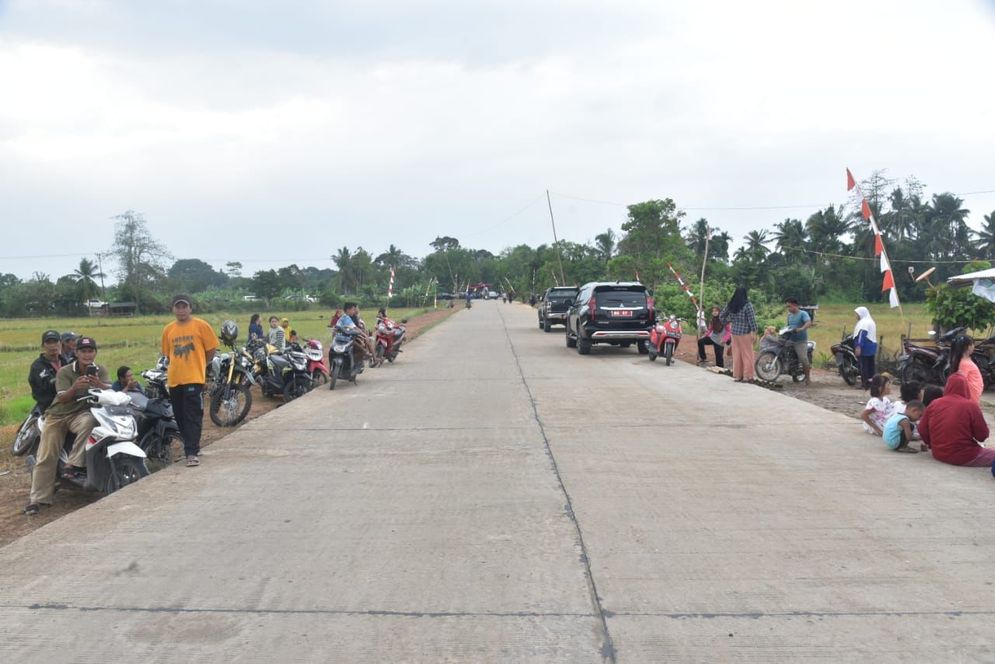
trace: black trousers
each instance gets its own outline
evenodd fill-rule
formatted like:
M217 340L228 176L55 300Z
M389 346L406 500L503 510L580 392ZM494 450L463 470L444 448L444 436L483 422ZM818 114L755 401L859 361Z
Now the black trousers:
M870 382L875 373L875 355L866 356L861 354L858 358L861 374L862 384L865 388Z
M170 399L177 424L184 441L185 456L194 456L199 455L204 413L203 400L203 384L186 384L170 388Z
M724 355L725 347L721 344L715 343L710 337L706 336L698 339L698 357L700 361L705 361L706 357L705 346L710 345L714 346L715 362L716 366L722 368L724 367Z

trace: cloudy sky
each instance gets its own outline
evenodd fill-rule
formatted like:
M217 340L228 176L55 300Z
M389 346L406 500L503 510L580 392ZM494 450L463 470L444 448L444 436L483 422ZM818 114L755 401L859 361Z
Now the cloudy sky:
M26 278L36 269L58 276L112 243L114 215L131 208L142 213L175 257L243 261L247 272L287 264L327 266L335 247L361 245L378 254L391 242L419 256L439 234L497 252L509 245L551 240L544 191L550 189L560 237L582 242L624 221L624 204L669 195L693 218L702 216L736 236L846 199L843 170L848 165L859 178L881 168L897 179L914 174L932 191L994 191L995 2L666 2L659 0L471 0L333 2L237 0L0 0L0 267ZM995 209L995 193L963 195L974 226Z

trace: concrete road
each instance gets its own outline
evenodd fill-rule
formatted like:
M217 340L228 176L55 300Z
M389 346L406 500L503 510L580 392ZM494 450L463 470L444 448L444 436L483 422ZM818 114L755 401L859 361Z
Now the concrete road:
M480 302L416 341L395 365L362 374L359 385L314 393L253 422L208 449L200 469L171 468L0 549L0 662L449 662L995 661L995 531L991 526L992 478L986 470L948 467L922 455L891 454L847 417L683 364L667 367L627 349L597 347L589 357L565 348L562 333L543 334L527 306Z

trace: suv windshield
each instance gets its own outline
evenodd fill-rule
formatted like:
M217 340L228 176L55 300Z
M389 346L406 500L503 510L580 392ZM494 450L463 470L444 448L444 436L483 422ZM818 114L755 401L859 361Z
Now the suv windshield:
M646 291L638 290L618 289L620 290L599 290L596 294L598 306L606 308L619 307L646 307Z
M570 289L568 290L562 290L550 291L547 296L547 300L550 302L559 304L569 302L575 298L578 291L575 289Z

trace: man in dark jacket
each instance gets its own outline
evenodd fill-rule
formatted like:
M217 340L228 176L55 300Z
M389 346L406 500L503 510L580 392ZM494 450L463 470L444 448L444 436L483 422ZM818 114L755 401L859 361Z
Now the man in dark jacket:
M55 377L64 364L60 356L61 346L61 337L57 330L46 330L42 336L42 345L43 351L30 367L28 381L32 392L32 396L36 402L39 409L43 412L50 406L56 396Z

